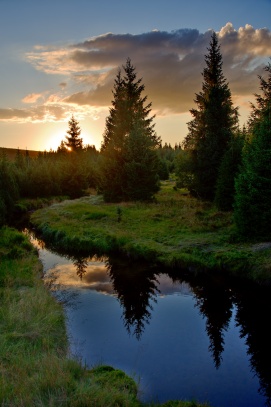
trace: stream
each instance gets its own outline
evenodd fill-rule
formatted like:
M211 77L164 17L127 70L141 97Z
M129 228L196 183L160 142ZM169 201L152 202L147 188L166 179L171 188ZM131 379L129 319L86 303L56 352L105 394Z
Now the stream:
M49 282L53 294L64 303L71 353L90 368L102 364L111 365L124 371L139 384L139 398L145 402L163 402L174 399L193 400L210 403L212 407L254 407L271 406L271 335L268 329L268 319L271 313L271 289L233 280L220 273L192 275L182 270L158 269L150 264L118 257L81 257L71 254L59 253L48 247L30 231L26 230L38 251L43 267L45 281Z

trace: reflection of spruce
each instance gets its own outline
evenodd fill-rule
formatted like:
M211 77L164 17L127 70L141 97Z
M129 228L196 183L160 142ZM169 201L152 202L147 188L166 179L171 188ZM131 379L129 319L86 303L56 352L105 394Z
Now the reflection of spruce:
M139 340L144 331L145 325L149 323L151 316L152 307L151 302L156 302L155 297L159 291L157 287L157 280L154 273L148 264L136 262L126 263L122 263L118 260L114 260L110 259L107 264L109 274L112 280L113 286L121 305L123 309L123 318L125 327L130 335L133 329L133 335Z
M88 262L86 258L85 258L78 257L73 259L73 263L76 268L76 273L82 281L82 279L83 277L86 272L87 268Z
M214 363L216 368L219 369L222 359L222 354L224 350L224 333L228 328L232 313L233 300L232 299L233 295L231 289L227 288L227 281L225 281L221 275L221 278L213 277L204 273L195 275L192 273L182 272L179 270L173 270L169 272L169 276L173 281L184 282L189 284L195 296L196 304L201 314L206 317L206 330L210 342L209 349L213 357Z
M230 290L225 289L225 281L222 280L221 284L217 281L213 282L210 278L209 282L206 278L205 285L193 287L193 291L196 296L196 305L207 320L206 325L206 331L210 341L209 350L212 354L214 362L216 368L219 368L222 360L222 354L224 350L224 332L227 331L232 314L232 294Z
M271 406L271 354L270 350L271 338L270 330L268 328L268 318L271 313L271 308L270 287L259 287L254 284L250 289L242 290L237 291L236 296L237 311L236 320L237 326L239 326L241 330L241 337L244 338L247 346L247 352L250 358L250 362L252 370L258 377L260 384L259 393L263 395L266 399L266 406Z

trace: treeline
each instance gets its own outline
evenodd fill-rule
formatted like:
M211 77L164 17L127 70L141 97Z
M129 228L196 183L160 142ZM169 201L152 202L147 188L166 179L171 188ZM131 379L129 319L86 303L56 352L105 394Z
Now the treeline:
M10 220L14 213L15 205L19 198L38 198L51 197L60 195L75 198L83 195L87 188L92 187L96 188L98 151L87 149L75 154L68 154L52 152L48 153L42 153L36 158L30 158L19 151L15 160L11 161L4 154L0 158L0 225Z
M233 211L238 234L244 237L266 239L271 237L270 227L271 215L271 128L271 67L269 63L265 68L268 78L259 76L261 93L256 95L256 104L251 106L251 114L246 126L240 129L238 118L238 108L233 106L230 88L222 70L223 63L217 36L213 32L205 61L206 65L202 73L203 79L201 91L194 96L196 107L190 110L193 119L188 123L188 133L182 144L175 145L173 149L168 143L162 146L162 142L155 132L151 107L143 93L145 88L129 58L118 72L114 83L112 104L106 121L101 148L99 152L92 146L83 146L83 141L80 137L81 130L78 122L72 115L66 137L61 143L56 152L42 153L35 159L31 159L18 153L14 162L9 162L3 155L0 159L0 223L6 222L18 197L46 197L56 195L66 195L72 198L81 196L90 188L94 188L103 195L105 202L137 201L151 201L160 187L160 180L168 179L170 173L175 173L178 179L177 186L188 189L190 193L200 199L211 201L222 211Z
M3 149L0 154L0 226L9 221L18 213L18 207L17 203L20 198L32 199L41 198L50 198L58 196L63 196L71 199L80 197L88 193L89 189L99 190L100 181L102 176L101 171L101 153L93 146L83 146L72 151L66 147L63 141L57 151L41 152L35 157L30 157L27 150L26 151L18 149L15 157L11 160ZM159 165L158 168L158 176L160 180L168 179L170 173L174 171L174 161L181 148L179 144L173 147L165 142L164 146L160 145L157 151Z

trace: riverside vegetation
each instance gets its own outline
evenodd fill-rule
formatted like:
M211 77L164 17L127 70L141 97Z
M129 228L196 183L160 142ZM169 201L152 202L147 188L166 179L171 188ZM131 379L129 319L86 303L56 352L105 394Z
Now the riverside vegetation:
M163 181L161 189L156 195L153 203L126 202L115 204L104 203L101 195L93 195L77 199L72 201L68 200L34 212L31 217L31 221L44 238L58 248L67 250L71 248L79 253L91 253L102 254L119 252L133 258L140 258L161 264L168 267L177 267L184 268L192 272L197 272L209 270L225 271L240 278L246 278L262 283L270 283L271 269L270 259L271 251L271 242L245 242L238 237L233 219L233 213L219 211L212 203L198 200L188 195L186 191L176 188L174 181Z

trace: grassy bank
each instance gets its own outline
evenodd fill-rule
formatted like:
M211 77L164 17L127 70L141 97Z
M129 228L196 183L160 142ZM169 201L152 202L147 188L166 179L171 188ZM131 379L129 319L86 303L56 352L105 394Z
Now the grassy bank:
M231 213L218 211L210 204L185 195L184 191L178 190L169 182L164 182L161 190L157 195L157 202L149 204L137 203L105 204L100 196L91 196L72 201L66 201L35 212L31 218L33 223L46 239L50 240L54 245L67 250L72 247L73 251L83 252L94 252L102 254L114 252L121 252L135 258L142 258L169 266L187 268L192 271L198 271L206 269L226 270L233 274L263 282L271 282L271 242L239 242L236 236Z
M41 278L41 265L32 246L23 235L11 229L4 228L0 230L0 292L1 311L0 322L0 406L114 406L118 405L138 406L136 384L122 372L109 368L98 368L88 372L80 363L68 357L68 341L66 336L64 314L61 305L56 302L45 287Z
M0 233L0 403L1 407L56 406L91 406L100 407L121 406L134 407L143 406L137 398L137 387L135 382L123 372L107 366L100 366L88 371L81 363L69 356L64 314L61 304L57 303L43 283L42 278L42 269L36 252L25 236L13 229L1 228ZM197 403L176 401L165 403L164 406L188 407L197 406Z

